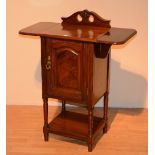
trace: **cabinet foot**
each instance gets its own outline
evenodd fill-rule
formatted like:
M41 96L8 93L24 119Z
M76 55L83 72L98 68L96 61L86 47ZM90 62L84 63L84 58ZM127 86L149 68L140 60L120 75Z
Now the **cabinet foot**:
M44 137L44 141L48 141L49 135L49 134L48 130L46 126L44 126L43 129Z
M108 129L108 124L106 123L103 129L103 134L107 133Z
M88 144L88 151L91 152L92 152L92 144Z

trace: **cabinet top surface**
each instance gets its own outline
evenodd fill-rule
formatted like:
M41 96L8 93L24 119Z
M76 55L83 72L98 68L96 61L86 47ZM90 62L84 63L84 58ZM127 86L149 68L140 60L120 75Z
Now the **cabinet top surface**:
M63 22L62 23L44 22L40 22L25 28L19 31L19 34L28 35L40 36L45 37L56 38L72 40L98 43L115 44L122 44L124 43L137 33L135 29L119 28L111 27L110 24L110 20L108 20L104 19L95 13L87 10L82 10L84 11L79 11L66 18L62 17Z

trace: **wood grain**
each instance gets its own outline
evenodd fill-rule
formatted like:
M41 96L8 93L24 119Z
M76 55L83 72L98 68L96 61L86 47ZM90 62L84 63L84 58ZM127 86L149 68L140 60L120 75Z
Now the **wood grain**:
M137 33L135 29L120 28L116 28L112 27L111 28L99 27L83 25L73 25L57 23L49 22L40 22L33 25L23 29L19 31L19 34L28 35L41 36L53 38L59 38L63 39L74 40L92 42L96 43L96 42L108 44L122 44L124 43Z
M54 154L63 155L75 155L79 154L84 155L90 154L88 153L84 142L65 137L54 135L55 134L50 135L49 141L45 143L42 129L43 119L42 106L7 106L7 151L7 155L56 155ZM148 147L147 133L148 129L147 124L148 126L147 117L147 110L143 109L109 109L109 119L110 125L109 132L102 137L91 154L95 155L103 154L106 155L147 155ZM49 107L49 118L52 119L61 111L61 107ZM102 108L98 108L94 110L94 115L98 116L102 116ZM88 113L84 108L83 108L80 112ZM72 108L71 111L80 111L77 109Z
M74 138L85 141L87 142L88 138L88 115L84 114L80 114L76 112L65 111L65 112L60 113L56 118L49 123L50 131L52 133L63 135L65 136ZM94 117L94 124L92 134L94 134L98 128L99 125L102 120L102 118L98 117Z

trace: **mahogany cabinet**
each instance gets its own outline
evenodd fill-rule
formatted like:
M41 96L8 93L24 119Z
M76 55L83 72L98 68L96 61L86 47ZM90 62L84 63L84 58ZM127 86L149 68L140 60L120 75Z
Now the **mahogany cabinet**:
M106 133L108 125L108 105L109 83L109 77L111 46L114 44L123 44L133 36L136 34L136 30L132 29L118 28L114 28L110 26L110 20L105 20L94 12L86 10L79 11L66 18L62 17L62 23L42 22L33 25L23 29L18 33L25 35L41 36L41 55L42 77L42 92L44 115L44 124L43 129L45 141L48 141L49 133L52 133L77 139L84 141L88 144L88 151L92 151L92 150L96 143L96 138L100 132ZM62 100L62 111L58 116L51 121L48 121L48 98L54 98ZM103 107L103 116L97 117L93 115L94 107L98 100L104 96ZM74 104L88 109L88 114L77 113L69 111L66 107L66 104Z

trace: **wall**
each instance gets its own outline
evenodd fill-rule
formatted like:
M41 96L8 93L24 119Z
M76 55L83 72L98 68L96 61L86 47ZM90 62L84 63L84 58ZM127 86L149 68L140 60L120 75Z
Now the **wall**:
M147 107L147 0L116 0L118 1L110 0L72 0L58 0L54 1L50 0L7 0L7 104L34 105L42 105L41 90L41 83L40 60L40 37L24 36L18 34L19 30L25 27L41 21L61 22L60 17L70 15L76 11L86 9L94 11L103 17L111 20L111 25L114 27L119 27L134 28L139 32L136 36L124 45L112 47L111 73L110 102L110 107ZM58 100L51 100L51 103L57 104ZM101 102L97 105L101 106Z

